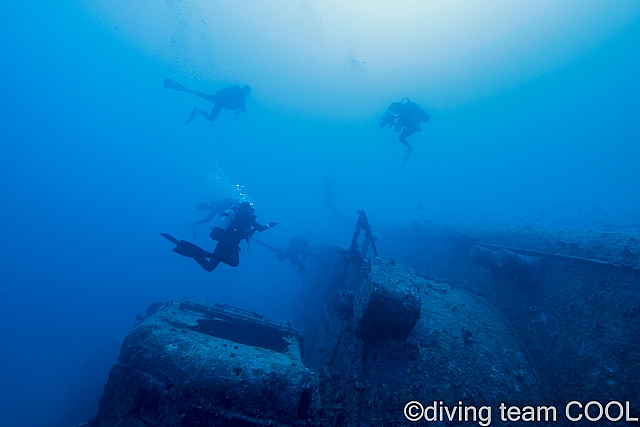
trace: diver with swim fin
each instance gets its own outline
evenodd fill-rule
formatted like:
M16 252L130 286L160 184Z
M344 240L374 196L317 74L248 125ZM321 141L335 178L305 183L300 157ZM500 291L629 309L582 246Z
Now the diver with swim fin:
M236 268L239 264L240 241L244 240L248 242L250 237L255 233L264 231L269 228L275 227L280 222L271 222L266 225L259 224L256 220L255 210L252 204L248 202L242 202L239 207L223 211L216 219L216 223L210 232L210 237L218 242L213 252L209 252L188 241L177 239L167 233L159 233L164 237L176 245L173 251L181 255L192 258L206 271L213 271L221 262Z
M194 107L190 115L184 123L187 124L194 120L198 112L208 120L212 122L216 119L223 108L233 110L236 116L236 121L238 116L242 112L246 112L246 96L250 94L251 90L248 85L241 87L237 85L225 88L216 92L212 95L207 94L189 89L182 85L165 77L163 86L169 89L191 93L207 101L215 102L210 114L196 107Z
M404 167L407 160L413 149L406 138L421 130L421 122L427 123L432 117L419 106L411 101L407 98L403 98L402 102L395 102L390 105L387 110L384 117L380 120L380 127L382 128L388 125L389 128L394 127L394 131L400 133L399 138L400 142L407 147L408 151L403 160L401 167Z

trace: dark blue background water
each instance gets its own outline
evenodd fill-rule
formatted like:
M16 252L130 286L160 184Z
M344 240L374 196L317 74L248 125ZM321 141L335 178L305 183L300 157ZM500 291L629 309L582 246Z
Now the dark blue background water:
M0 216L3 225L0 252L0 344L0 426L70 426L93 416L109 371L135 318L151 302L193 295L254 310L283 320L292 317L305 285L295 271L255 244L242 252L240 268L221 267L208 274L190 260L175 255L158 231L190 239L190 222L203 217L194 207L240 184L255 203L261 222L283 221L259 238L283 246L291 236L306 235L316 244L348 245L352 226L341 226L325 207L325 186L333 179L335 205L355 222L355 209L366 209L373 227L421 220L629 232L640 232L640 3L632 1L596 2L389 3L304 1L273 2L85 1L5 3L1 17ZM246 112L237 119L226 109L212 125L199 116L191 125L182 124L195 104L207 110L211 105L191 95L162 88L163 77L170 77L194 89L210 93L232 84L251 85ZM392 131L377 126L387 106L405 96L423 106L434 118L409 140L415 149L404 170L399 167L405 152ZM212 249L203 225L197 243ZM378 243L385 254L394 250Z

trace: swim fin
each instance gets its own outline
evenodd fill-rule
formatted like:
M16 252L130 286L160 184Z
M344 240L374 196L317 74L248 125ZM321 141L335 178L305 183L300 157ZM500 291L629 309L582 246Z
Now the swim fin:
M165 77L163 85L166 88L174 90L179 91L191 92L191 90L172 80Z
M179 244L179 240L168 234L164 233L159 233L159 234L167 239L173 243L177 245Z
M194 107L191 114L190 115L186 120L184 123L184 124L188 124L192 122L196 116L197 112L198 112L198 108L196 107Z
M203 249L197 246L192 243L182 240L177 243L177 244L173 251L179 254L187 257L196 258L206 258L211 256L211 254Z

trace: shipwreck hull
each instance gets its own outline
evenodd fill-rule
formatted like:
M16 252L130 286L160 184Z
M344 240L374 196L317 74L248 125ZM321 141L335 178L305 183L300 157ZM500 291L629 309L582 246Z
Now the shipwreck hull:
M112 370L96 417L84 425L96 427L171 426L413 426L403 413L408 402L470 409L476 418L464 421L439 417L428 425L511 425L500 420L499 406L557 407L557 421L535 425L576 426L563 415L568 401L630 402L629 417L638 417L640 365L640 246L635 236L558 232L517 228L423 226L419 229L381 230L379 246L382 257L365 260L345 248L317 259L296 322L300 333L289 324L266 319L256 313L190 298L167 302L137 325L125 340L117 363ZM598 425L614 425L602 419Z
M419 231L407 229L388 234L390 246L399 249L391 255L414 267L420 275L447 280L484 298L507 320L528 355L538 375L548 404L554 404L561 408L570 400L585 402L595 400L605 404L610 401L631 402L633 416L637 417L640 404L640 237L624 234L538 230L527 228L495 227L423 226Z

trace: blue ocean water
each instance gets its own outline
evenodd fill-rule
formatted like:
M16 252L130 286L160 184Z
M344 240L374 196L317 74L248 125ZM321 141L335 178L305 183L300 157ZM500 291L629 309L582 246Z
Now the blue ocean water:
M240 188L255 204L260 222L282 221L259 238L283 247L292 236L305 235L315 244L347 245L353 225L339 223L327 208L326 193L330 182L334 206L355 223L357 209L366 209L372 227L408 224L415 220L640 233L640 4L636 1L602 2L347 2L312 0L273 2L142 0L137 2L62 0L6 4L1 19L0 195L3 230L0 270L0 299L4 311L0 335L0 426L71 426L92 417L123 338L149 303L190 295L251 309L284 320L296 311L297 297L306 285L296 271L257 245L242 250L239 268L220 267L210 274L171 252L171 244L157 234L163 231L188 240L192 232L189 224L203 216L195 206ZM162 88L165 76L207 94L235 84L252 86L246 112L237 118L225 109L213 124L198 116L190 125L182 124L194 106L209 110L212 105L192 95ZM399 167L406 150L393 131L377 125L390 103L408 97L433 116L409 141L415 149L404 168ZM203 227L196 243L212 250Z

